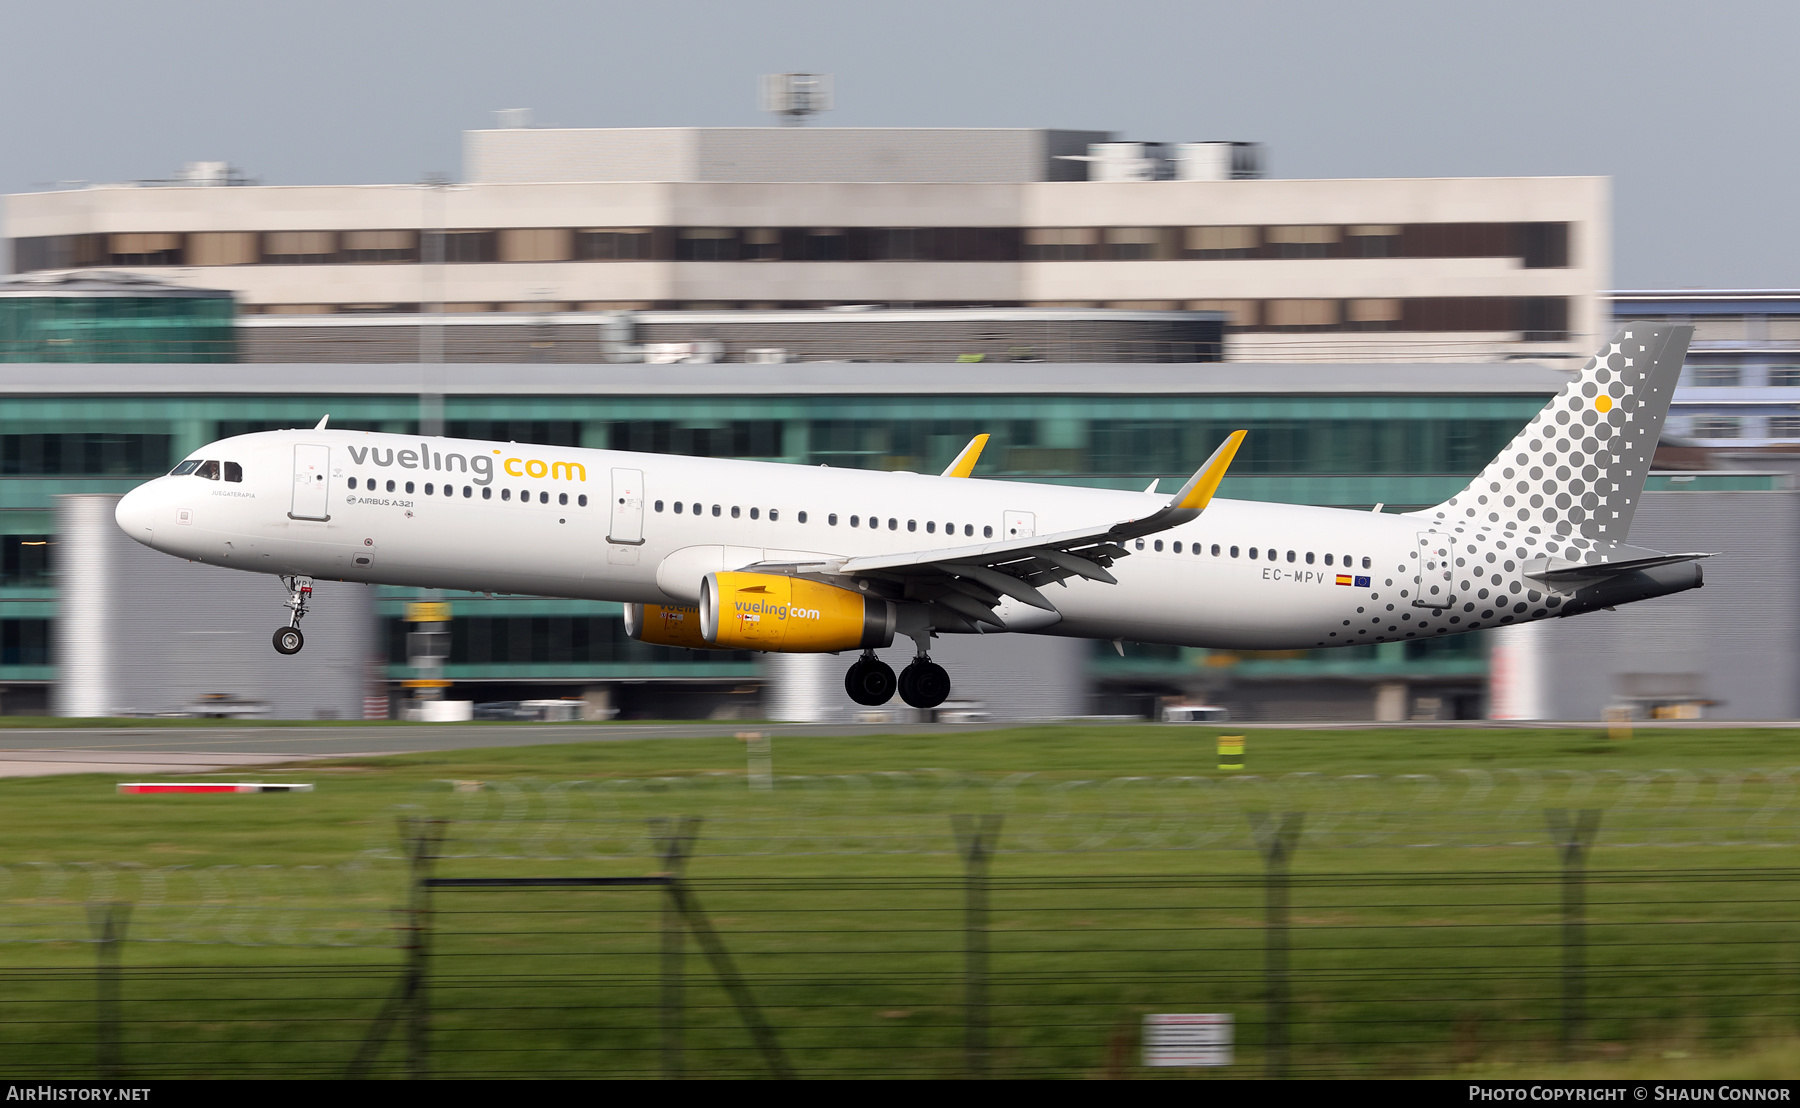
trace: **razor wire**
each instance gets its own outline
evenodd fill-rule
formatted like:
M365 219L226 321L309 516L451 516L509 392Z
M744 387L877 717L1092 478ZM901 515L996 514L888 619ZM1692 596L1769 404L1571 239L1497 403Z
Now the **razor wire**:
M1305 843L1309 851L1339 849L1545 846L1549 841L1540 815L1545 808L1599 808L1606 818L1607 848L1776 847L1800 844L1800 808L1795 802L1800 766L1773 770L1460 770L1444 774L1149 776L1056 780L1029 773L984 777L942 770L775 777L772 790L752 790L744 774L717 772L685 776L571 780L437 781L423 787L394 814L442 819L449 827L441 857L557 860L653 858L649 820L677 812L707 819L700 857L953 854L947 816L960 812L1002 813L1009 822L999 853L1050 854L1254 849L1248 817L1253 812L1306 811ZM403 855L388 823L378 823L365 853L373 860L394 861Z

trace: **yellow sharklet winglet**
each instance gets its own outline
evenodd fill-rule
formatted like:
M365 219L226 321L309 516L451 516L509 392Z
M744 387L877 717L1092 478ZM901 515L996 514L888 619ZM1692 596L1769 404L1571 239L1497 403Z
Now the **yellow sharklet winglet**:
M1199 512L1206 507L1215 494L1238 450L1247 434L1247 430L1236 430L1229 436L1170 502L1171 507Z
M966 478L970 476L982 452L990 437L986 432L975 436L950 465L941 473L942 477Z

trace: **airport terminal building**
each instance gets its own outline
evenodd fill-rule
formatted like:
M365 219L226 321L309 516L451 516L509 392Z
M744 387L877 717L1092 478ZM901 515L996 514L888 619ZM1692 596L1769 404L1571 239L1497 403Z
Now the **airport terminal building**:
M1227 357L1252 361L1466 360L1585 357L1609 320L1599 290L1609 287L1610 197L1604 178L1276 179L1197 161L1140 159L1144 172L1116 172L1118 146L1107 133L1024 129L686 128L616 130L514 128L467 132L461 183L286 187L239 184L232 174L191 172L184 181L93 186L7 197L5 232L15 273L101 267L235 293L245 316L539 315L655 310L775 310L877 305L899 308L1024 307L1221 311L1231 330Z

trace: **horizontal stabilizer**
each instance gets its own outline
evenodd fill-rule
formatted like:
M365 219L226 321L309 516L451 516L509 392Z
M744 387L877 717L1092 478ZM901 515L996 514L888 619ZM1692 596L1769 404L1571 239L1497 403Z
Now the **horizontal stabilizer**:
M1527 562L1523 568L1524 575L1550 584L1563 585L1577 584L1637 571L1713 557L1714 553L1697 553L1662 554L1625 560L1590 563L1575 563L1559 558L1540 557Z

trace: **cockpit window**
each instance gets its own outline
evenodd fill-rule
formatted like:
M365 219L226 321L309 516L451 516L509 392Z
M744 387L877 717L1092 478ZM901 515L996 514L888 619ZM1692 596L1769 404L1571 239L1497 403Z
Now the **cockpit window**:
M196 476L215 481L220 479L220 463L215 460L205 460L195 472Z
M202 464L200 460L194 460L190 459L182 462L171 471L171 475L181 476L191 474Z
M227 461L223 463L223 479L228 482L242 482L243 478L242 466L238 463Z

